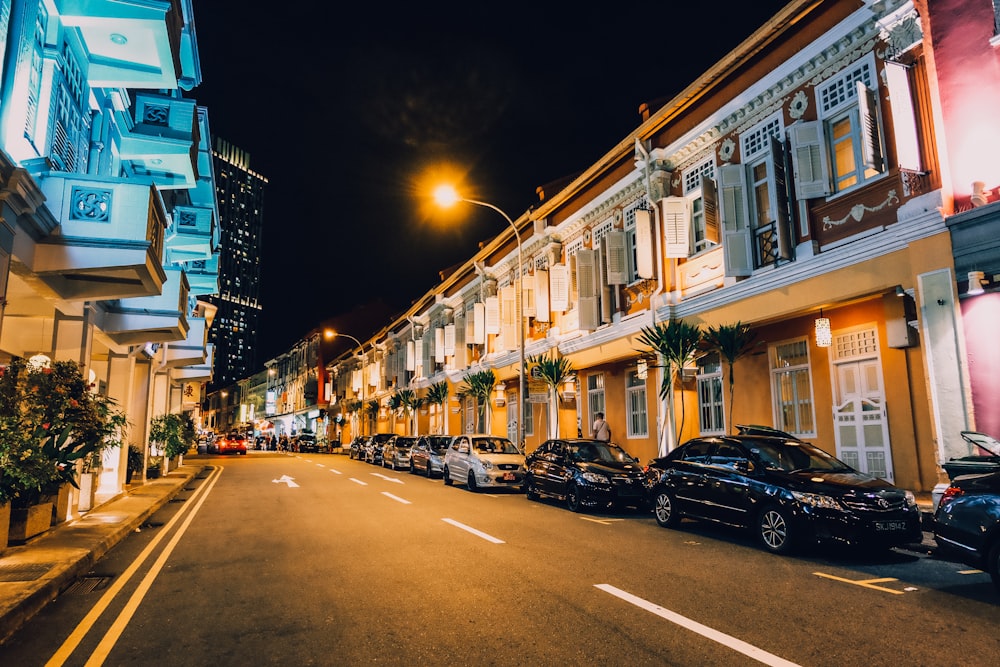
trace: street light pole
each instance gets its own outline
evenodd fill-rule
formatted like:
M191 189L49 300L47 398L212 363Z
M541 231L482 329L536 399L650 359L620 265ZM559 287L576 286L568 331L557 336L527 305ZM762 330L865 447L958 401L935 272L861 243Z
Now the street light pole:
M365 377L365 354L363 345L360 340L353 336L327 329L323 334L328 338L343 337L348 338L355 342L358 346L362 359L362 407L361 411L363 419L364 426L361 430L367 430L367 419L363 417L367 408L366 402L367 398L367 386L368 382ZM373 342L372 346L373 354L373 362L374 360L375 347ZM364 436L364 433L359 434Z
M441 205L446 206L457 201L460 201L488 208L500 214L512 229L517 244L518 262L518 288L516 294L518 321L519 379L518 408L518 447L523 450L525 442L524 411L524 405L526 396L525 367L525 336L523 303L524 277L524 266L521 240L519 232L514 222L506 212L491 203L462 197L457 194L454 189L447 186L440 186L435 192L435 198Z

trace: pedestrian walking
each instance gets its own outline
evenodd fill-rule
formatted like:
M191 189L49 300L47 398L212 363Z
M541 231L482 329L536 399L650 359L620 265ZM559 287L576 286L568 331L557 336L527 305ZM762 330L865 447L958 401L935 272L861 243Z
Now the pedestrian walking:
M595 415L596 419L593 425L592 434L593 432L592 438L608 442L611 440L611 430L605 418L605 414L602 412L597 412Z

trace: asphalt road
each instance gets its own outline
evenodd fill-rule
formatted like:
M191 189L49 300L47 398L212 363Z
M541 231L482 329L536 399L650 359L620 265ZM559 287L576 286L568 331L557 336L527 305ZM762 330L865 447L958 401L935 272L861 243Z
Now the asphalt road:
M918 549L872 554L819 550L791 557L767 555L743 532L685 522L680 530L662 530L648 513L572 514L553 501L533 502L516 492L481 493L331 455L251 452L247 457L198 457L212 468L97 565L91 575L48 607L0 649L0 665L481 665L881 665L1000 664L1000 602L987 577Z

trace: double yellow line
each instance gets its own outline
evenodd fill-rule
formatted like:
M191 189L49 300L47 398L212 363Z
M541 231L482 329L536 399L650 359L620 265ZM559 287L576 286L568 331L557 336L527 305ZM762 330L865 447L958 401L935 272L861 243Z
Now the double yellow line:
M143 579L85 664L89 667L102 665L115 645L151 586L219 478L224 468L215 465L210 475L189 500L198 500L194 503L186 504L163 528L160 532L122 574L81 621L46 664L46 667L62 667L112 602L178 522L184 520L169 542L164 548Z

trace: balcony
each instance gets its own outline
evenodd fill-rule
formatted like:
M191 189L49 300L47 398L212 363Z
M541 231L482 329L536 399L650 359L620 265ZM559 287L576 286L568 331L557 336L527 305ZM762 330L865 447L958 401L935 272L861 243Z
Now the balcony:
M195 101L144 92L136 93L133 107L134 117L130 117L126 112L116 112L117 126L120 132L119 149L123 167L134 175L152 179L160 189L189 189L197 186L198 174L198 150L200 127L196 122L197 110Z
M162 265L162 246L167 217L163 202L156 188L147 182L49 171L39 177L40 187L47 199L47 208L59 226L22 253L22 260L29 270L60 298L68 300L102 300L160 295L166 277Z
M139 345L147 342L160 343L186 340L189 330L186 315L189 287L184 271L178 267L165 268L167 277L161 295L118 300L103 303L104 313L97 325L111 340L120 345Z
M173 368L169 368L168 374L170 381L178 383L183 382L210 382L213 378L212 371L214 360L214 345L209 343L206 347L206 362L202 364Z
M167 343L164 350L163 365L170 368L204 365L207 361L207 326L205 318L188 317L189 328L186 338L181 341Z
M166 264L212 258L213 211L209 208L201 208L189 206L176 206L165 236Z
M53 0L63 27L80 41L88 58L84 69L90 86L96 88L111 88L120 87L150 89L176 89L182 68L181 57L183 22L182 0L170 0L164 2L125 3L115 0Z
M191 261L186 264L187 275L191 288L191 293L197 296L215 295L219 293L218 279L219 275L219 253L215 252L209 259Z

